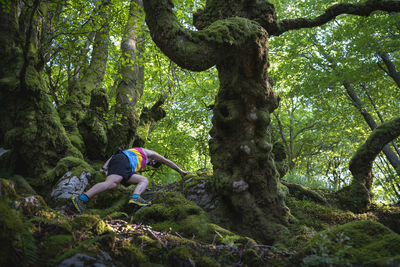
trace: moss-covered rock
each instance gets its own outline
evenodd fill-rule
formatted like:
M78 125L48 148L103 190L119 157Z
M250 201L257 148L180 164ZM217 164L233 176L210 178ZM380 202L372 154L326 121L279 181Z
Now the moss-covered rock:
M157 194L153 200L151 206L142 209L135 213L134 222L139 223L143 223L151 225L155 230L162 231L171 231L171 233L177 233L182 236L202 241L211 242L216 239L216 231L220 231L227 235L234 235L233 233L211 223L209 216L198 206L191 201L187 200L182 194L171 192Z
M82 214L74 218L74 219L71 223L73 232L74 231L86 231L91 230L98 235L104 234L104 233L112 231L111 227L106 223L97 215L86 214Z
M347 186L336 192L337 204L338 207L349 210L353 212L360 213L365 212L370 206L372 197L371 192L367 189L365 185L355 180L349 185L351 186Z
M313 190L302 185L293 183L282 182L288 189L291 196L293 196L301 200L310 200L318 203L325 204L327 201L324 196Z
M40 209L47 206L47 205L43 198L39 195L31 195L33 196L29 196L25 197L20 201L19 208L26 216L31 217L35 215Z
M79 176L84 172L94 172L93 168L84 160L80 158L69 156L63 158L59 160L55 168L49 170L46 174L42 176L43 181L41 182L46 183L52 183L55 179L60 178L65 174L65 173L70 172L71 176Z
M394 266L400 262L400 246L395 244L400 244L400 236L381 224L373 221L356 221L331 228L317 234L308 242L306 246L295 258L295 262L299 263L301 262L307 266L350 265L375 266Z
M377 216L372 213L356 214L349 211L343 211L334 207L330 207L306 200L300 200L294 197L287 198L287 203L293 216L290 221L289 228L291 233L283 243L288 247L294 249L298 249L302 247L304 243L311 239L313 235L317 232L328 229L329 227L339 225L358 220L378 220Z
M192 248L185 246L178 246L170 251L168 254L168 262L170 266L192 266L196 255L196 253Z
M15 186L13 182L8 179L0 178L0 196L5 196L8 198L12 199L16 199L18 197L14 188Z
M125 242L124 241L119 249L118 248L117 255L121 256L120 257L122 263L123 262L125 266L136 266L143 267L147 266L150 267L152 266L147 256L136 246L126 241Z

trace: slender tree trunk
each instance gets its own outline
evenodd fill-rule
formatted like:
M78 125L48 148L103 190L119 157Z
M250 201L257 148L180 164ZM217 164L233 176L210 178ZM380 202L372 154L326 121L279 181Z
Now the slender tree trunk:
M366 94L368 98L373 106L376 113L380 119L381 123L384 123L385 121L382 116L377 106L370 95L367 91L364 85L363 85ZM398 147L395 142L396 141L391 141L392 145L397 153L398 157L400 157L400 151Z
M351 99L353 104L359 111L362 115L372 131L373 130L378 127L375 121L371 115L363 106L363 104L361 100L356 93L350 84L346 81L343 84L345 88L347 93ZM385 145L382 150L385 155L392 166L398 173L400 176L400 161L395 152L391 149L389 145Z
M100 13L95 15L99 15L100 20L96 21L98 29L93 33L89 33L88 38L88 44L94 34L92 54L90 56L90 64L86 67L77 65L76 70L69 86L69 96L65 104L58 109L61 120L73 145L83 153L88 155L91 159L103 159L107 145L106 126L103 118L108 107L104 107L106 100L104 100L105 95L104 91L100 91L100 87L103 81L107 64L108 54L109 32L110 28L108 19L110 0L102 0L100 7ZM101 102L98 107L103 111L99 112L96 102ZM98 99L103 97L103 101ZM89 51L85 49L84 52Z
M395 65L393 63L390 59L388 54L386 53L380 53L379 55L384 63L386 65L387 69L386 73L393 79L399 88L400 88L400 74L396 69Z
M129 13L124 35L121 45L122 61L127 63L121 64L120 70L121 78L116 81L117 84L116 89L117 94L115 110L115 120L114 125L110 130L108 134L108 154L112 153L120 147L128 148L132 146L137 137L137 131L139 120L139 116L136 109L136 103L143 94L144 80L144 68L140 61L142 59L143 41L140 31L139 20L142 19L143 5L141 0L131 1Z

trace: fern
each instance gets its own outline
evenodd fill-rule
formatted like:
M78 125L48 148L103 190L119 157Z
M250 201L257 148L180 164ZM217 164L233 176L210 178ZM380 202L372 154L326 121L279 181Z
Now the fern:
M72 256L79 252L82 252L82 248L85 247L86 247L103 239L112 236L112 234L105 234L107 235L97 236L96 237L89 239L85 240L79 243L76 247L72 249L67 251L56 258L54 259L49 260L49 264L52 266L53 266L59 263L63 260Z
M25 228L23 234L22 232L22 237L24 241L23 246L24 253L26 261L27 261L27 265L31 266L35 266L38 261L39 257L39 250L35 239L28 229L30 229L32 226L30 222L25 222L24 225Z

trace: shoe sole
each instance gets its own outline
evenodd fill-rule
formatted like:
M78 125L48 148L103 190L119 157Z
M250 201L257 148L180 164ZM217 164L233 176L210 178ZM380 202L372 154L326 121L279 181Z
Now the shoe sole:
M82 214L83 213L85 212L79 207L79 206L76 201L76 197L74 197L73 196L72 201L75 207L78 211L78 212Z
M133 204L144 207L145 206L149 206L150 204L151 203L146 204L144 203L140 203L132 201L129 201L128 204Z

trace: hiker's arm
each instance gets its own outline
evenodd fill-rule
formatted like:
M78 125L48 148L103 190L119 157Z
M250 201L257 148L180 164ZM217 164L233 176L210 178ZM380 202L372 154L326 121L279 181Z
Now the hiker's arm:
M162 163L166 165L175 170L183 177L189 172L184 171L176 165L173 161L169 160L155 152L153 152L152 154L151 152L150 158Z
M112 157L112 155L105 163L102 168L103 170L107 170L108 168L109 163Z

